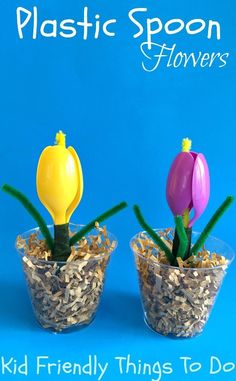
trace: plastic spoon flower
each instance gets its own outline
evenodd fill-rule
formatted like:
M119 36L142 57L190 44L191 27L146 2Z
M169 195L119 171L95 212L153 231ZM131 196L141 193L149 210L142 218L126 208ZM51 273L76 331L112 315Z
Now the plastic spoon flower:
M191 151L191 141L187 138L182 140L182 152L177 155L170 169L167 181L166 194L168 204L174 216L175 222L175 233L171 249L163 240L149 225L145 220L138 206L134 205L134 212L138 221L142 227L148 234L156 244L165 254L168 260L171 265L178 266L177 258L179 257L184 260L188 259L191 255L195 255L203 246L210 233L218 221L232 203L234 199L233 196L228 196L216 211L211 218L193 246L191 243L191 237L192 227L195 222L203 213L208 203L210 192L210 179L208 167L206 160L203 154ZM190 213L193 209L195 213L190 221Z
M171 210L174 215L177 226L173 243L173 253L175 257L179 254L181 257L185 258L189 255L191 244L192 227L194 223L203 213L208 203L210 194L210 179L208 166L204 154L191 151L191 140L185 138L182 142L182 151L176 156L170 169L167 181L166 194L167 201ZM182 247L180 244L178 229L180 234L182 233ZM191 220L189 216L192 210L194 211L194 215ZM184 226L180 226L181 222L181 218L182 216Z
M57 261L66 261L71 252L71 247L79 241L94 228L96 222L100 223L121 210L128 206L126 202L121 202L95 218L70 238L69 233L69 222L72 214L79 204L83 193L83 177L82 170L79 158L75 150L71 147L66 148L65 134L60 130L56 135L56 142L54 146L49 146L44 149L40 156L38 164L36 180L37 190L39 198L42 203L50 213L54 222L54 239L52 236L43 218L35 207L24 194L7 184L2 186L2 190L19 200L29 213L30 213L37 223L44 238L52 254L52 260Z
M79 158L75 150L71 147L66 148L65 134L60 130L56 135L56 144L53 146L49 146L44 149L39 159L36 178L37 192L40 200L52 216L54 223L54 255L58 257L64 257L70 254L71 251L69 241L69 221L72 214L78 205L81 199L83 191L83 177L82 170Z
M49 146L44 149L39 159L36 178L37 190L40 201L45 205L51 215L56 225L67 224L73 212L80 202L83 192L83 177L82 170L79 158L73 147L66 148L65 134L60 130L56 135L56 144L53 146Z
M168 176L166 192L167 201L174 216L181 215L184 217L185 226L191 228L196 220L201 216L207 206L210 194L210 179L208 166L205 158L203 154L191 151L191 141L187 138L182 140L182 152L177 155L172 165ZM189 215L192 209L194 210L194 217L189 221Z

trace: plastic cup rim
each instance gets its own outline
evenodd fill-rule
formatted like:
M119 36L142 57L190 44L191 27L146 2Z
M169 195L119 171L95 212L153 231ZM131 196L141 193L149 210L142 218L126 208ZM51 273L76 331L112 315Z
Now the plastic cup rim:
M23 249L19 249L16 245L16 240L15 243L15 247L19 255L23 257L24 256L35 259L37 262L47 264L56 264L54 263L67 265L72 264L70 265L75 264L83 262L88 262L96 260L97 261L104 258L109 258L113 252L117 249L118 245L118 241L115 235L109 231L107 229L107 233L110 238L112 238L112 241L115 241L115 245L114 247L109 253L105 254L93 255L95 256L88 259L83 259L69 262L65 261L55 261L51 260L39 259L33 256L26 255L23 251ZM19 235L24 239L25 237L30 235L32 233L40 231L40 227L36 227L28 230ZM81 228L86 225L82 224L78 224L70 222L68 226L76 226L80 228ZM54 225L52 224L48 224L47 226L49 229L54 227ZM78 243L73 246L78 247Z
M137 233L132 237L129 243L129 245L134 255L136 255L148 262L151 263L157 267L161 267L163 268L184 271L206 271L215 270L221 268L228 268L234 260L235 256L234 249L233 251L232 247L225 242L218 238L214 236L210 235L207 239L212 239L225 245L227 248L232 254L231 258L226 258L228 262L226 264L213 267L193 268L183 268L175 266L173 266L169 264L164 264L156 262L151 259L146 258L142 253L133 249L132 244L140 234L144 233L148 233L144 230ZM153 229L155 232L159 231L163 231L167 228L155 228ZM191 233L200 235L200 232L194 231Z

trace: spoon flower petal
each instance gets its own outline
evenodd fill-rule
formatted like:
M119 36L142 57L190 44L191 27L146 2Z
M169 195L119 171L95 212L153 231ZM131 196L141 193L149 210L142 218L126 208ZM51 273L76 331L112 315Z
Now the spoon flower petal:
M78 205L81 199L83 191L83 178L81 166L79 158L74 149L71 147L66 148L65 140L65 136L60 130L56 136L56 144L53 146L49 146L44 149L39 159L36 178L37 192L40 200L50 213L54 221L55 225L61 225L69 222L70 216Z
M167 202L174 216L183 215L187 209L189 212L193 209L195 214L188 224L188 227L192 227L194 223L201 215L207 206L210 194L210 179L208 166L205 158L203 154L190 151L191 143L188 139L183 139L183 151L177 155L171 166L167 180L166 193Z

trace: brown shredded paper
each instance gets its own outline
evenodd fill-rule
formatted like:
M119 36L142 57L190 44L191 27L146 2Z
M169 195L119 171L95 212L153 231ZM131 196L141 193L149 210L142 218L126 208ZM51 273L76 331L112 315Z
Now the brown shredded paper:
M179 337L190 337L195 335L201 333L208 318L215 301L216 296L219 290L227 268L227 261L225 257L215 253L211 253L204 249L195 256L193 256L184 261L180 257L178 260L179 267L170 266L165 254L156 245L145 233L140 233L137 239L132 242L132 247L136 255L136 263L139 275L139 280L146 320L149 326L154 330L165 335L173 335ZM173 229L166 229L161 234L163 239L170 249L172 248L173 236Z
M104 283L105 270L109 259L110 254L114 249L116 245L116 241L110 241L105 227L100 227L96 223L97 235L91 235L81 240L77 246L72 247L71 255L66 262L55 262L51 261L51 253L48 249L44 240L40 239L37 233L31 234L28 240L24 239L19 236L17 238L17 248L22 252L23 266L34 310L39 323L45 328L58 332L71 327L90 323L96 313Z

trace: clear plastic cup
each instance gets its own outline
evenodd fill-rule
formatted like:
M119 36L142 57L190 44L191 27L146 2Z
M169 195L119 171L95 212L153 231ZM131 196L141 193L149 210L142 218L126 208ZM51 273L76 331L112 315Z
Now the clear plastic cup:
M107 231L107 236L111 242L115 242L115 244L108 253L100 253L93 258L77 260L69 262L64 262L48 261L36 258L25 254L23 249L16 249L20 255L31 301L34 313L38 321L43 328L56 332L66 331L86 326L92 322L95 316L99 303L104 284L106 268L108 264L111 253L117 248L117 241L114 235ZM21 237L27 241L32 233L36 233L42 238L39 228L36 228L21 234ZM70 223L70 232L76 232L83 226ZM98 231L95 229L88 235L98 235ZM53 226L48 226L50 231L53 232Z
M212 253L216 253L224 256L227 260L227 264L220 266L209 268L181 268L163 264L145 257L145 253L135 250L133 245L143 232L140 232L132 238L130 244L134 254L139 278L139 282L145 321L149 328L161 334L179 337L191 337L201 333L209 317L227 270L234 257L234 252L227 244L220 240L211 236L207 240L204 247ZM194 231L192 237L193 244L200 234ZM156 229L157 232L164 232L163 229Z

